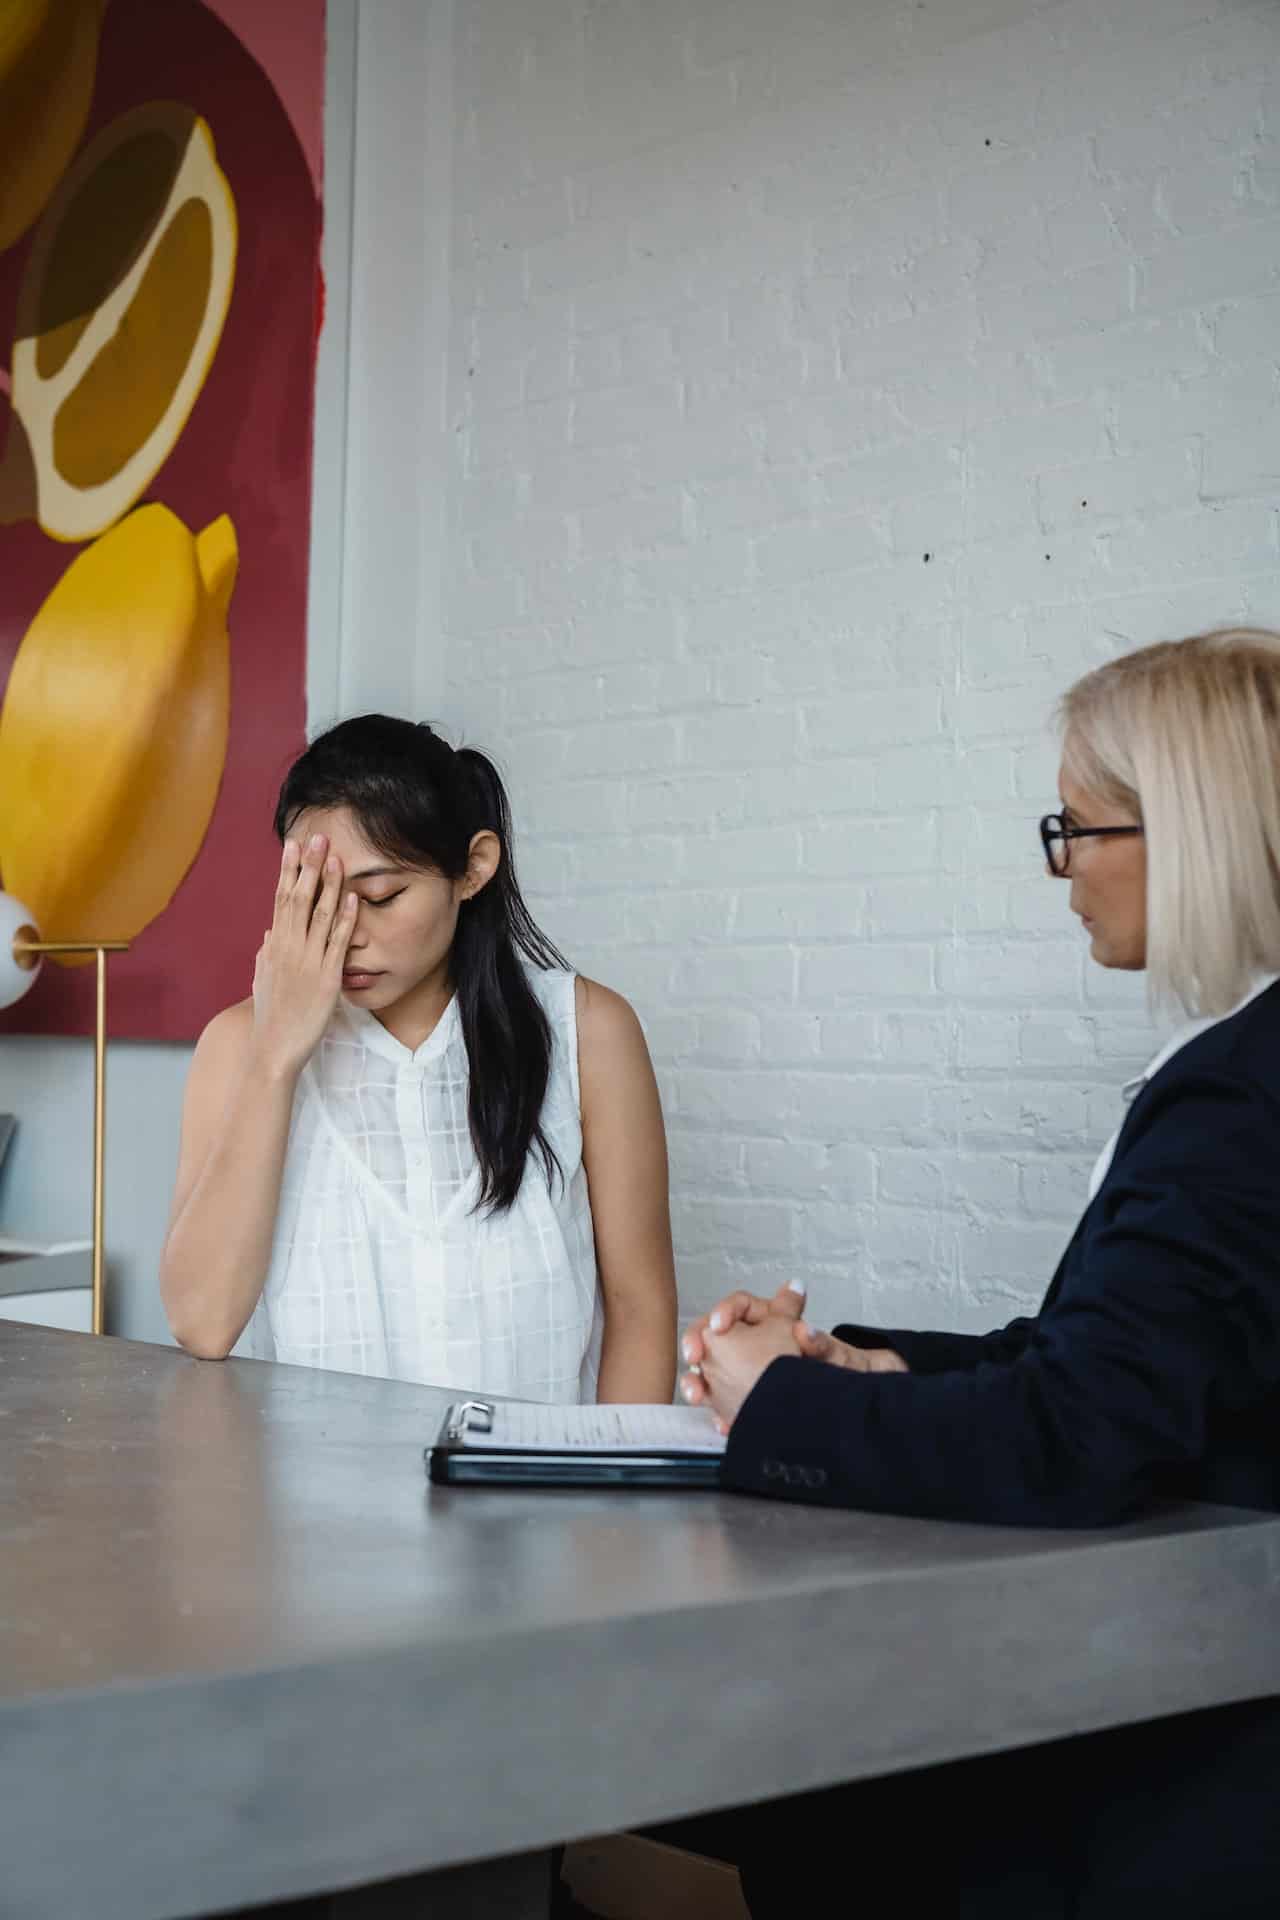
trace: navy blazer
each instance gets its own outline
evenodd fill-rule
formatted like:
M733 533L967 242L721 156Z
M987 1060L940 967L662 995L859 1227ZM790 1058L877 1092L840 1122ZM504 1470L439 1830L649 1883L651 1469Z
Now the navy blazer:
M911 1371L862 1375L791 1356L770 1364L733 1423L724 1462L724 1483L742 1491L883 1511L1029 1525L1092 1526L1121 1520L1155 1497L1172 1497L1280 1510L1280 982L1189 1041L1143 1086L1128 1111L1108 1173L1071 1239L1038 1313L986 1336L836 1328L853 1345L894 1347Z

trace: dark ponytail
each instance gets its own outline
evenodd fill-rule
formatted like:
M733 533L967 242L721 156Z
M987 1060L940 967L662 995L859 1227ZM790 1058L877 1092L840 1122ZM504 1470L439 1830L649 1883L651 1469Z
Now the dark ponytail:
M459 878L466 872L471 840L477 832L492 830L500 841L500 865L489 883L461 906L450 966L469 1063L469 1124L481 1174L480 1205L499 1212L510 1208L517 1197L531 1148L537 1151L549 1182L560 1169L539 1121L550 1072L552 1038L546 1015L525 974L521 956L540 969L568 968L568 963L534 923L520 892L514 867L510 810L503 784L493 762L472 747L455 751L426 724L373 714L342 722L314 740L285 777L275 815L275 831L282 840L301 811L347 807L371 846L398 862Z

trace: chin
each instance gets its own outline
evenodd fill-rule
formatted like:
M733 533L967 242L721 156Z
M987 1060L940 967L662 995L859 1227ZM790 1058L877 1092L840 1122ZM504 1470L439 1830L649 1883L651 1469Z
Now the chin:
M357 988L343 985L343 995L355 1004L368 1008L390 1004L397 996L397 988L383 976L367 987Z
M1145 965L1145 959L1131 954L1122 950L1118 951L1094 934L1091 941L1090 954L1095 963L1107 970L1132 971L1141 971Z

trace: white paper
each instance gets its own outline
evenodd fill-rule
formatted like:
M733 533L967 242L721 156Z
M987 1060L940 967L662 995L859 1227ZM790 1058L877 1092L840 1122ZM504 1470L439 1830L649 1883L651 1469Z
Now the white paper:
M726 1439L716 1431L713 1417L707 1409L647 1404L561 1405L520 1402L486 1404L493 1404L492 1428L484 1433L469 1424L462 1437L466 1444L488 1447L532 1448L569 1453L664 1452L723 1453Z

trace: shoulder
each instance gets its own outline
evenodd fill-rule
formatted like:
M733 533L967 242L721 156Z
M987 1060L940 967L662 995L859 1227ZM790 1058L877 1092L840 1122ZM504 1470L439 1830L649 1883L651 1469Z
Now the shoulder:
M1237 1082L1241 1096L1256 1095L1263 1107L1271 1107L1280 1123L1280 980L1235 1012L1213 1023L1181 1046L1151 1079L1143 1097L1159 1094L1163 1102L1184 1100L1211 1081L1220 1087Z
M1277 980L1236 1012L1201 1034L1184 1051L1191 1053L1193 1059L1218 1060L1233 1069L1259 1079L1280 1094L1280 980Z
M608 1049L639 1045L644 1048L643 1031L638 1017L628 1001L618 993L596 981L577 974L574 978L575 998L580 1047Z
M575 987L578 1012L578 1063L584 1133L599 1151L601 1142L626 1138L633 1144L648 1135L659 1144L662 1136L661 1108L655 1074L640 1020L627 999L598 982L578 976Z
M1269 1079L1259 1063L1237 1059L1219 1049L1201 1050L1198 1041L1190 1043L1154 1077L1135 1100L1127 1118L1104 1187L1112 1188L1133 1180L1175 1178L1188 1197L1214 1183L1249 1186L1262 1182L1280 1199L1280 1185L1274 1181L1274 1167L1280 1156L1280 1077Z
M203 1030L197 1043L196 1054L218 1056L241 1052L248 1044L253 1026L253 1003L251 998L246 998L216 1014Z
M633 1097L650 1098L654 1084L654 1074L642 1026L633 1008L624 997L599 983L579 976L575 986L578 1016L578 1063L584 1114L602 1103L613 1105Z
M222 1010L206 1025L196 1044L188 1080L189 1090L221 1079L241 1068L251 1043L253 1023L253 1004L250 998Z
M252 1039L253 1009L250 999L226 1009L211 1020L201 1034L194 1051L187 1077L183 1105L183 1141L201 1138L223 1108L228 1096L244 1069Z
M608 987L575 972L558 968L542 968L527 963L525 971L532 991L554 1025L569 1024L576 1027L579 1049L594 1044L605 1046L629 1037L644 1040L639 1019L625 998Z

